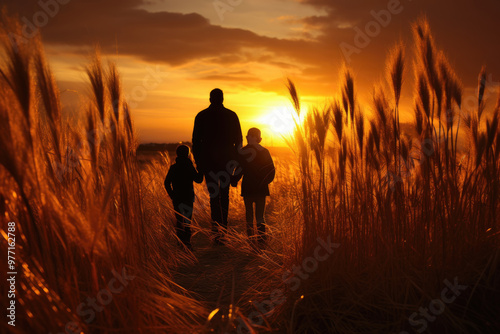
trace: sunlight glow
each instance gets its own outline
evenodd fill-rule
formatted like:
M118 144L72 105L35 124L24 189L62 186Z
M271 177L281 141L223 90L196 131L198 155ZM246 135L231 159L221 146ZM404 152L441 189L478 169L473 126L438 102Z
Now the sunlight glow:
M260 120L263 124L267 125L269 130L275 135L281 136L285 136L292 135L295 128L296 122L298 121L297 116L295 112L292 108L288 107L271 107L269 111L264 114Z

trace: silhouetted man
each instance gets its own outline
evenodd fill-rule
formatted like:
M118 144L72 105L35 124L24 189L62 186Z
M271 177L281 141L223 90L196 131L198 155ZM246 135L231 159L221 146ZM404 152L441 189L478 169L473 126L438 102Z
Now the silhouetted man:
M223 94L222 90L215 88L210 93L210 106L206 109L198 113L195 119L192 141L193 145L192 149L196 164L200 172L204 173L207 186L210 196L211 217L213 221L212 230L216 233L215 238L215 243L221 243L221 238L227 226L229 199L230 175L232 174L237 158L237 153L242 143L242 134L239 120L237 114L223 106Z

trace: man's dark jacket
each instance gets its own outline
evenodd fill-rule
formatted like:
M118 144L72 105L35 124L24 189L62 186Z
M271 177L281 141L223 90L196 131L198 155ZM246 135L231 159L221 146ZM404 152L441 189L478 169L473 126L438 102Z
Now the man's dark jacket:
M170 198L175 202L194 202L195 197L193 185L193 181L199 183L203 182L203 174L199 173L193 165L192 161L186 157L177 157L175 162L170 168L164 181L164 185Z
M242 176L241 195L245 197L256 197L269 196L270 194L268 185L274 180L275 174L275 167L269 151L265 148L258 144L256 145L248 145L242 148L240 152L239 165L242 169L235 171L235 175L231 181L237 183Z
M237 159L237 150L241 147L242 141L242 134L239 120L236 113L226 108L221 104L217 105L211 104L208 108L198 113L195 119L192 140L193 145L192 149L196 164L200 172L227 170L229 161Z

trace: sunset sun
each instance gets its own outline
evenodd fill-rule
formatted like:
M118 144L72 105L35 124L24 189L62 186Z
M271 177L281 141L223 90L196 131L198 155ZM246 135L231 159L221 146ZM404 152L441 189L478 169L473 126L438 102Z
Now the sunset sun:
M260 122L267 126L268 130L272 133L272 135L281 137L286 136L292 135L298 121L295 111L291 107L280 106L269 108L265 114L261 117Z

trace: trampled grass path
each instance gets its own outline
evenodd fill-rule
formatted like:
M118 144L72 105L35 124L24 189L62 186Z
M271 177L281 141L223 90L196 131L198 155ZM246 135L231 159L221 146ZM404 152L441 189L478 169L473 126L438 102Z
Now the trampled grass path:
M230 236L226 245L216 245L212 244L207 234L208 228L201 232L195 233L192 238L193 250L192 254L195 259L191 262L180 265L173 274L173 278L176 283L188 291L191 297L203 304L209 312L219 308L219 311L211 322L219 322L222 315L227 315L232 304L238 307L244 315L254 310L250 300L260 293L259 288L265 282L267 270L266 249L260 252L251 247L242 231L243 224L230 222L229 226Z

